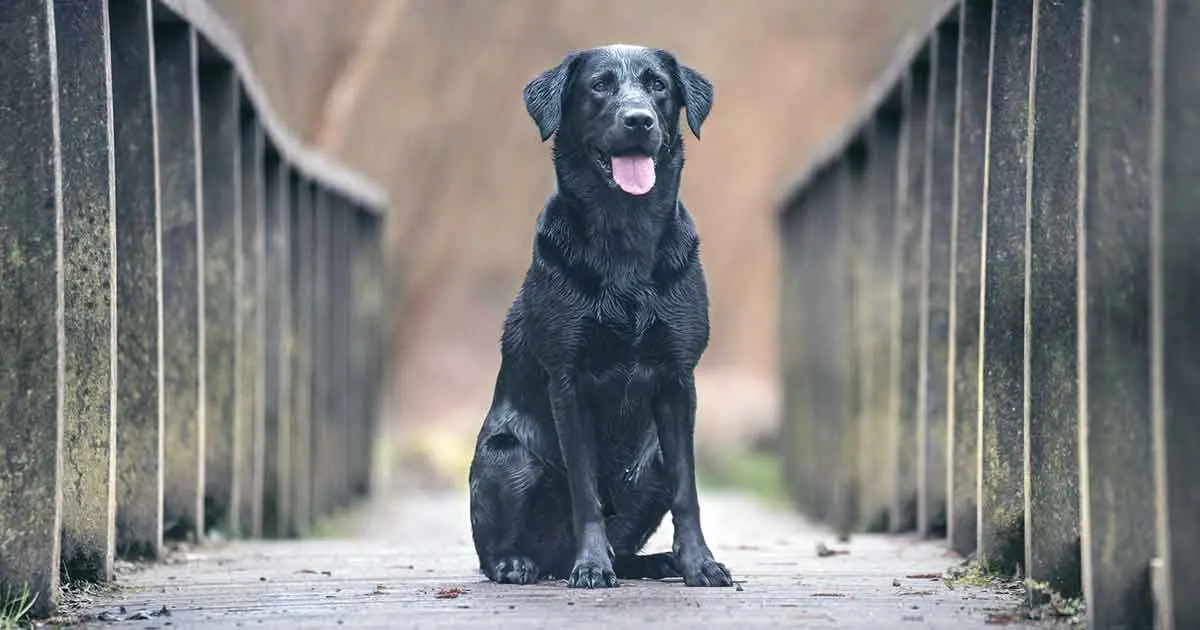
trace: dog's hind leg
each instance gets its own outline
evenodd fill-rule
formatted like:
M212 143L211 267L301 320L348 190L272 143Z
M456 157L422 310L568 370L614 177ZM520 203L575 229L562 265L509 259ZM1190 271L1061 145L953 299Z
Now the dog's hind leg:
M530 494L540 482L542 474L540 465L512 434L498 433L480 440L470 471L470 515L474 542L480 562L481 571L490 579L498 583L531 584L538 580L541 570L528 555L520 552L517 543L525 528Z
M652 554L616 556L614 560L614 570L619 579L633 580L638 579L651 579L656 580L683 577L678 569L674 555L669 552Z

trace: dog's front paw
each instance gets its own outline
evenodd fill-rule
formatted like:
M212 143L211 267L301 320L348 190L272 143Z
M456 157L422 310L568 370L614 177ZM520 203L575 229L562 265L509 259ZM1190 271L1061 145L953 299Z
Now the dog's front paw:
M706 587L725 587L732 586L733 582L731 573L727 567L710 556L701 560L683 564L682 571L684 581L687 586Z
M498 560L494 566L493 580L498 583L505 584L533 584L537 582L539 575L539 570L532 560L522 556L515 556Z
M606 588L618 586L617 577L610 563L591 560L583 560L576 563L567 582L568 588Z

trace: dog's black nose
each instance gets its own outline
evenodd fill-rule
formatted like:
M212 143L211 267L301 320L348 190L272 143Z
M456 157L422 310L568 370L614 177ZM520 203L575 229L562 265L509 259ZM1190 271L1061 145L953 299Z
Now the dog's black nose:
M652 112L645 110L633 110L623 114L622 118L624 126L628 129L637 131L653 129L655 123L655 118Z

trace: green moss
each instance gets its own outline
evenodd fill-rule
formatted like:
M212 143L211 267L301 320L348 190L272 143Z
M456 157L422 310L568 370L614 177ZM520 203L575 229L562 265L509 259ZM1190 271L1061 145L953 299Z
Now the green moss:
M1028 607L1031 614L1040 619L1055 618L1059 620L1064 620L1074 625L1084 624L1086 608L1084 600L1078 597L1066 597L1051 587L1048 583L1029 579L1024 584L1026 591L1025 603Z
M702 487L736 489L746 491L771 504L778 505L786 505L789 501L789 493L784 482L781 458L771 454L749 450L744 450L724 457L719 461L699 461L697 471L697 484Z
M986 587L998 585L1002 580L988 571L986 561L981 560L969 563L965 565L952 567L943 574L942 582L949 590L958 590L962 587Z
M988 569L989 564L984 557L969 564L952 567L945 572L942 579L944 585L951 590L965 590L971 588L984 588L1008 593L1019 597L1020 601L1009 609L990 614L989 623L1001 624L1018 623L1028 621L1049 621L1077 626L1085 624L1085 605L1082 599L1063 596L1047 583L1028 579L1023 581L996 574Z

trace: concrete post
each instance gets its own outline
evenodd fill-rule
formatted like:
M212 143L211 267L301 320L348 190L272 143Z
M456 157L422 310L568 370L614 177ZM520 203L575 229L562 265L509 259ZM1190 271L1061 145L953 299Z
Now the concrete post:
M265 243L264 239L265 211L263 174L264 170L264 141L262 129L247 106L243 107L240 116L239 144L241 193L240 240L238 248L238 276L239 296L237 373L238 377L236 412L237 437L236 444L240 502L238 506L237 535L259 537L262 533L265 442L265 353L264 349L265 329Z
M1023 557L1024 535L1023 497L1025 350L1025 265L1029 76L1033 0L1011 0L993 4L991 79L988 101L987 160L983 222L983 331L980 388L980 504L979 559L990 568L1004 575L1012 575Z
M56 0L55 15L58 61L63 223L63 412L65 427L62 473L63 508L62 563L68 578L105 581L111 579L115 545L115 384L116 336L115 193L113 171L111 70L107 2L79 3Z
M916 527L918 483L919 432L924 424L921 389L921 316L922 294L921 271L926 198L925 191L926 149L928 145L931 51L926 43L902 83L903 115L898 201L899 205L897 236L899 244L896 272L899 276L895 329L898 346L898 425L892 427L896 432L896 449L892 457L892 475L893 489L890 506L889 523L892 532L909 531Z
M987 102L990 60L990 37L993 9L993 0L966 0L959 6L960 34L958 68L959 84L956 127L957 156L954 167L954 183L949 320L951 339L948 360L951 383L948 387L949 447L947 534L950 546L965 556L976 549L978 532L977 527L979 450L977 445L980 341L980 270L982 262L982 214Z
M242 201L239 135L240 94L236 74L224 63L202 67L200 77L200 120L202 152L204 323L204 401L205 434L204 497L205 531L215 527L226 535L235 527L243 484L240 477L249 473L239 462L237 455L242 449L244 436L239 432L236 405L240 286L237 275Z
M950 261L955 143L955 121L957 110L957 63L959 23L955 15L937 28L931 41L931 76L929 84L929 122L924 184L926 200L923 219L921 279L921 329L918 420L918 472L917 532L923 536L944 536L946 528L948 420L947 414L949 325L948 320L951 267Z
M1157 247L1156 315L1160 332L1154 344L1161 365L1157 372L1160 406L1155 410L1158 475L1158 556L1165 564L1163 596L1157 612L1160 627L1171 630L1200 627L1200 537L1200 492L1196 489L1200 473L1200 425L1195 418L1200 406L1199 373L1200 339L1194 325L1200 282L1197 271L1195 243L1200 239L1200 221L1195 211L1200 205L1196 183L1200 178L1200 163L1194 151L1200 139L1200 121L1196 116L1196 105L1200 100L1195 64L1200 16L1189 3L1157 2L1156 29L1160 50L1159 110L1161 117L1155 131L1160 145L1155 176L1161 181L1156 232L1152 234L1152 242Z
M1148 568L1154 555L1155 495L1152 439L1150 286L1151 164L1154 11L1151 3L1128 3L1109 0L1091 0L1085 10L1083 116L1080 154L1083 160L1082 242L1080 327L1086 332L1082 339L1080 474L1083 590L1086 594L1089 628L1147 628L1152 615Z
M1079 545L1077 242L1079 100L1082 42L1083 0L1056 2L1038 0L1033 23L1033 65L1029 180L1027 285L1028 319L1028 407L1025 419L1025 550L1023 564L1029 578L1047 583L1066 597L1080 596Z
M0 22L0 84L22 88L0 90L0 123L7 137L0 145L0 430L5 436L0 464L0 602L20 602L25 594L33 598L35 615L51 612L58 598L60 550L61 498L59 471L63 436L62 375L62 279L58 273L63 235L56 92L59 88L53 42L55 37L53 6L49 0L18 0L5 6L5 19Z
M291 180L293 204L290 209L292 229L291 238L290 271L293 331L293 344L291 373L294 385L292 391L293 436L291 457L292 507L292 529L295 534L302 535L308 532L313 523L312 512L312 416L311 397L312 367L311 358L313 331L312 324L313 209L312 202L312 187L309 181L294 175Z
M195 33L187 24L160 22L154 26L158 117L163 281L164 431L164 536L177 540L198 540L203 522L203 499L205 418L202 400L202 375L204 370L202 293L203 289L203 209L200 190L199 127L196 45Z
M117 225L117 492L117 553L129 557L158 557L162 550L163 513L162 426L162 304L158 150L152 4L149 0L109 3L113 73L113 100Z

